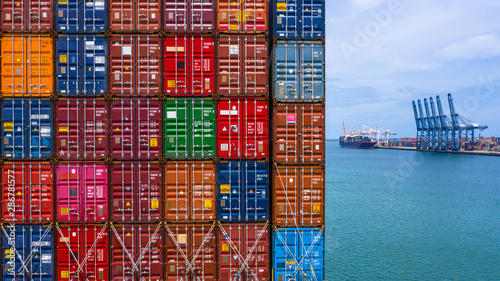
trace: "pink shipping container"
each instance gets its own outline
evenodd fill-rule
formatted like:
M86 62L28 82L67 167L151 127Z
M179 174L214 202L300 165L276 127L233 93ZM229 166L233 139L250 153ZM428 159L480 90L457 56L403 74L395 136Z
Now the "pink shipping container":
M162 180L161 165L156 162L115 162L110 166L111 210L111 219L116 222L151 222L160 221L162 212L161 189Z
M110 128L111 132L110 139L110 156L115 159L121 160L125 159L148 160L153 160L161 158L161 129L162 123L161 102L157 100L147 99L115 99L110 102Z
M119 225L111 226L112 235L111 260L112 276L111 280L116 281L159 281L163 280L163 259L162 224L157 225Z
M30 32L34 33L41 32L48 32L52 30L53 18L53 8L54 0L2 0L0 3L1 18L0 27L5 32Z
M270 280L270 237L268 224L222 224L219 231L218 240L219 254L218 258L219 280L255 280L266 281Z
M88 162L82 163L64 163L57 165L56 185L57 187L57 218L59 221L72 222L98 222L107 220L108 216L108 174L107 165Z
M161 42L159 37L155 35L135 35L129 34L127 35L120 35L114 36L109 39L109 79L110 91L113 95L128 96L147 96L151 97L158 96L161 92L161 59L162 55L161 50Z
M50 163L46 162L5 162L1 168L1 197L2 212L1 221L5 222L28 223L43 223L53 220L53 204L54 200L53 181L53 169Z
M215 0L163 0L164 6L164 27L165 31L174 33L185 32L196 32L207 33L215 30Z
M247 98L233 98L231 99L222 99L217 102L217 118L218 126L217 130L218 150L219 157L223 159L238 159L242 158L251 159L263 159L268 157L269 131L269 122L268 101L263 99Z
M108 107L107 102L103 100L89 99L82 98L80 99L61 99L56 102L56 116L55 120L56 132L56 154L59 159L74 159L78 160L83 159L90 159L103 160L107 157L108 133Z
M110 24L109 29L116 32L131 32L135 31L140 32L158 32L161 27L161 5L160 0L109 0L109 18Z

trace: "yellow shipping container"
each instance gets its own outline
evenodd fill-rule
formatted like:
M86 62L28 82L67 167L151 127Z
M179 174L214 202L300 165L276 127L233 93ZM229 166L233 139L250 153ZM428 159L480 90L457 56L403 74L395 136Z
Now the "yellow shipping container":
M53 49L53 39L47 35L26 35L5 35L0 38L1 44L0 64L1 86L0 91L3 97L23 96L28 97L47 97L52 95L54 86Z

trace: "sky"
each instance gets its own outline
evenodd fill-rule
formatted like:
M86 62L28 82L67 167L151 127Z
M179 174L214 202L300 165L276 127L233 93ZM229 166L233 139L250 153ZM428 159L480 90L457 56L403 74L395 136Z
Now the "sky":
M373 128L378 127L398 133L397 137L416 137L416 129L412 101L440 95L446 114L450 116L447 95L452 93L457 113L476 123L490 126L480 135L500 137L500 19L500 1L488 0L417 0L326 0L326 116L327 138L338 138L342 133L343 120L348 131L364 123Z

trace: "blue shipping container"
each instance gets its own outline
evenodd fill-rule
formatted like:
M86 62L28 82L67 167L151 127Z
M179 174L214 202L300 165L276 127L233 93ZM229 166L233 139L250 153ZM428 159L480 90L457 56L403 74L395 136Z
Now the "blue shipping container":
M273 234L273 280L293 280L297 281L324 280L324 232L317 228L279 228Z
M274 37L278 39L295 40L316 40L324 38L325 34L325 0L276 0L273 5L274 19L273 25L274 27Z
M53 133L53 106L51 100L41 99L5 99L1 104L1 123L0 130L2 138L2 156L9 159L20 160L44 160L52 156L53 152L53 143L52 139Z
M264 221L269 219L269 192L268 169L268 164L263 161L223 161L218 166L218 219L225 222L255 222Z
M100 32L104 32L107 28L107 1L103 0L58 0L56 6L56 29L60 32L87 32L91 33Z
M323 43L318 41L278 41L274 44L273 55L274 98L279 101L284 102L314 102L323 101L325 94L325 47Z
M29 226L23 225L17 225L13 228L5 224L5 228L2 232L2 259L3 269L2 280L8 281L21 280L32 280L49 281L54 280L54 254L53 231L51 226L33 225Z
M107 39L100 35L60 35L57 39L56 43L57 49L56 55L57 65L57 92L63 95L70 96L94 96L104 94L107 90L107 75L106 71L107 67Z

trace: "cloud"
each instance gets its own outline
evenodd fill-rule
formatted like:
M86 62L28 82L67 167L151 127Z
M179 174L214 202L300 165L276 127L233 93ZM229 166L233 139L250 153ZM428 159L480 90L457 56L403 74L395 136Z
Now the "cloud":
M462 42L450 45L439 52L444 57L450 59L460 59L483 58L491 58L500 55L500 38L496 35L480 35L468 39Z

